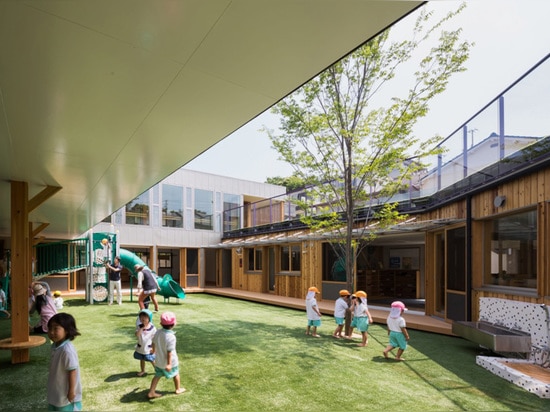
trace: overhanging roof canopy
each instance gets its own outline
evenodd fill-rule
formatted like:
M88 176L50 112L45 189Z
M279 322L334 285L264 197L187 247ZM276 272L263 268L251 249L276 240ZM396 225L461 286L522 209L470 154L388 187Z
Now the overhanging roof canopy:
M0 3L0 235L10 235L10 181L27 181L31 197L47 186L59 186L61 190L29 215L32 222L49 224L44 234L51 237L70 238L82 233L262 112L335 61L420 5L422 1L320 0L311 1L285 0L105 0L83 1L49 0L8 0Z

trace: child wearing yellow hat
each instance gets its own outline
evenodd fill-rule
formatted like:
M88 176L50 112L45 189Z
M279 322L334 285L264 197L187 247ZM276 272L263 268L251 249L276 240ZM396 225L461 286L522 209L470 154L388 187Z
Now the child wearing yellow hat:
M352 305L351 309L353 310L354 314L353 320L351 324L351 329L356 328L361 332L362 338L362 342L357 345L363 347L368 345L368 330L369 324L373 323L372 317L368 309L367 302L367 292L362 291L355 292L356 299L352 301Z
M54 298L54 302L57 310L59 310L63 309L64 301L59 290L56 290L53 294Z
M343 289L339 292L340 297L335 301L334 316L335 322L337 326L333 333L333 337L338 339L342 337L342 332L345 322L346 311L347 311L349 307L350 297L351 293L347 290Z
M315 296L317 294L321 292L315 287L310 287L307 294L306 299L306 311L308 322L307 324L306 335L310 335L310 331L312 336L318 338L321 336L317 334L317 329L321 324L321 314L319 310Z

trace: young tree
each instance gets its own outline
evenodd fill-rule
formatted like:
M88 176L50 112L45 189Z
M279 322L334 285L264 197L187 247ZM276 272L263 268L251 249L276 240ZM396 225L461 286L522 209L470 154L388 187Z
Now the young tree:
M265 129L281 159L294 166L294 176L315 185L307 189L309 201L316 206L316 213L308 212L302 219L312 230L330 232L334 251L344 264L348 288L353 289L353 279L357 257L362 249L376 235L367 227L375 220L378 228L394 224L403 218L390 203L375 209L380 199L389 199L407 183L412 176L423 168L423 159L434 154L438 136L427 139L414 136L412 130L417 121L428 113L430 99L444 91L452 74L466 70L464 65L473 44L460 39L461 30L443 31L443 26L463 9L464 5L429 26L434 18L433 13L424 9L420 11L411 34L406 40L392 42L388 30L348 55L276 105L273 110L280 118L279 133ZM398 78L398 69L410 61L430 41L435 43L419 61L413 74L407 73L411 78L410 86L398 89L405 95L383 99L393 94L387 91ZM363 213L359 226L357 213L359 208ZM439 33L438 41L430 40ZM382 101L387 107L379 106ZM320 204L324 205L320 214Z
M298 176L293 175L289 177L283 177L277 176L273 177L269 177L266 179L266 183L278 185L286 187L287 192L291 192L297 190L305 188L308 184Z

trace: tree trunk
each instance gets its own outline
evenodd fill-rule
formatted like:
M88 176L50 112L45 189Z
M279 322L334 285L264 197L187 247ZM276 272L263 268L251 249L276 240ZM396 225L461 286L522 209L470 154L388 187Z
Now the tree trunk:
M344 326L345 336L350 336L351 334L351 326L352 316L352 312L349 308L346 310L345 317L345 322Z

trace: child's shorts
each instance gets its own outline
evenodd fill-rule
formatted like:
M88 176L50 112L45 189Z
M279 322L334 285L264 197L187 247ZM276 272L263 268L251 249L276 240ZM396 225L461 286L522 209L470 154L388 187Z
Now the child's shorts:
M321 326L321 320L308 320L308 326L312 326L317 327Z
M335 319L335 323L338 325L344 325L345 321L345 318L337 317L333 318Z
M82 411L82 403L80 402L74 402L62 407L53 406L55 405L48 404L48 411Z
M135 358L133 359L141 360L149 362L154 362L155 360L155 354L142 354L136 351L135 350L133 357Z
M407 342L403 333L399 332L391 331L390 334L389 344L393 347L397 347L403 350L405 350L407 346Z
M354 319L355 323L354 327L356 327L360 332L364 332L368 331L369 324L368 321L368 317L357 317L355 318Z
M173 378L179 374L179 370L178 366L172 367L171 371L167 371L163 368L160 368L156 366L155 367L155 375L156 377L160 377Z

